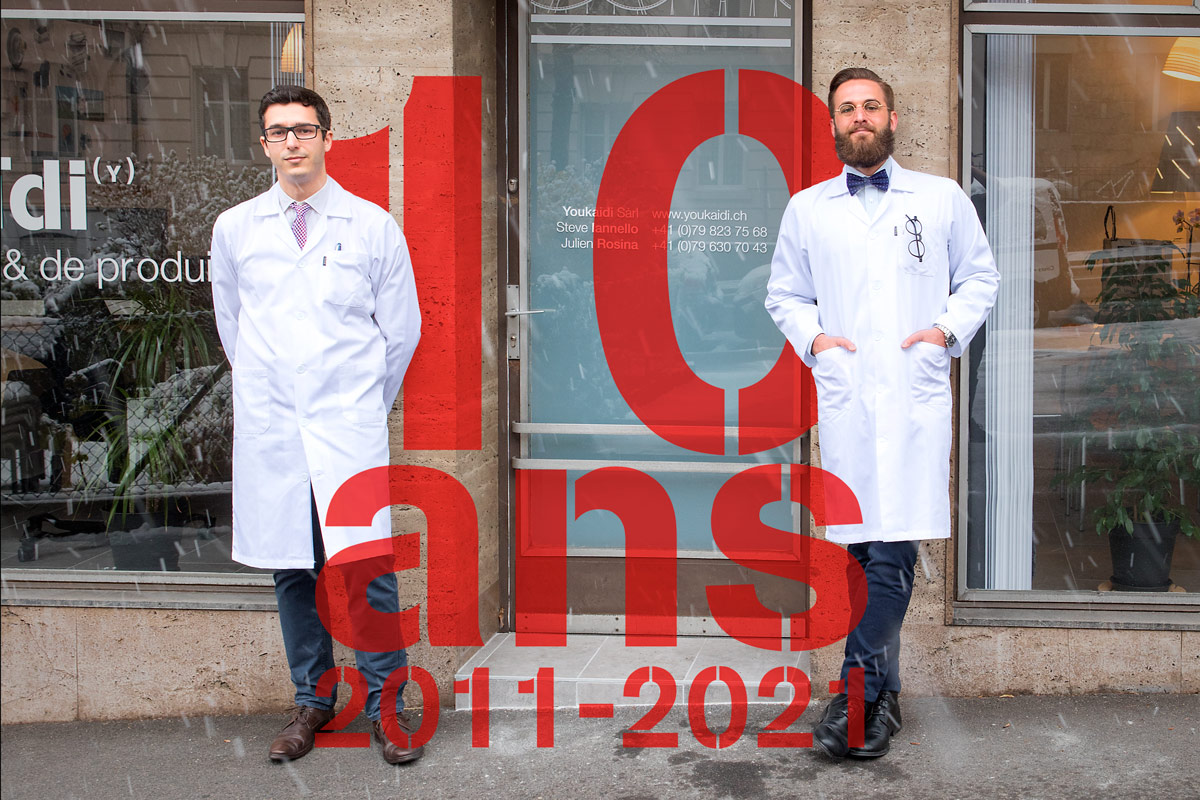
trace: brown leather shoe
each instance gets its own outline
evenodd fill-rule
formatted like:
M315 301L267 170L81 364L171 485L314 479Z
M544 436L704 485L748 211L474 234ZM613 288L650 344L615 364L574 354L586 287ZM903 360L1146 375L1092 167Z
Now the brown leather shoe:
M275 738L270 747L269 756L272 761L289 761L298 759L307 754L314 746L316 732L326 725L335 715L335 711L305 706L297 706L292 710L288 724L283 729Z
M372 726L373 734L376 741L380 743L384 760L388 763L393 765L415 761L423 755L423 746L405 748L398 745L387 738L381 721L373 721ZM396 716L400 729L411 736L416 732L417 728L403 712Z

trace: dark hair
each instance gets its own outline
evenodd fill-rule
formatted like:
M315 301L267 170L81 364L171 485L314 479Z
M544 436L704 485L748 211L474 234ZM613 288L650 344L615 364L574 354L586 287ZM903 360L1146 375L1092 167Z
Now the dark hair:
M880 78L878 74L870 69L861 67L851 67L843 69L836 74L830 83L827 101L831 119L834 115L833 97L836 91L842 84L852 80L871 80L880 86L884 94L885 103L890 110L894 108L894 94L891 86Z
M261 99L258 112L260 121L260 127L264 126L264 118L265 112L270 106L297 103L313 108L316 112L318 123L325 132L329 132L331 125L331 116L327 105L320 95L311 89L294 85L277 85L266 93Z

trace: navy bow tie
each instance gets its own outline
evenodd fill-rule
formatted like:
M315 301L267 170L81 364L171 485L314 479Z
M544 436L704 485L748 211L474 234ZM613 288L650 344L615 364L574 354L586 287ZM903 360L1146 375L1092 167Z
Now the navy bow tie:
M869 183L877 188L882 192L887 192L889 187L889 178L886 170L881 169L869 177L850 172L846 173L847 188L851 196L855 196L865 184Z

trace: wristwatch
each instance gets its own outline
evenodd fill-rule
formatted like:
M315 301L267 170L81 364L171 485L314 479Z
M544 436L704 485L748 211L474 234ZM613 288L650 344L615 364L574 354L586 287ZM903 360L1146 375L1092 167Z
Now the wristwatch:
M954 346L957 341L957 337L945 326L939 323L934 323L932 327L936 328L944 334L946 347L949 348Z

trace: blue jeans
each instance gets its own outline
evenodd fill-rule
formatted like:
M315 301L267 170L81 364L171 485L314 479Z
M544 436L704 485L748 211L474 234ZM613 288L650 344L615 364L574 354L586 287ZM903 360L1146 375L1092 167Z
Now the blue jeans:
M899 672L900 629L910 601L919 541L877 542L849 544L847 550L863 568L867 581L867 604L863 618L847 638L841 676L844 682L853 666L864 668L865 686L864 701L874 703L882 691L901 691Z
M282 632L292 680L296 688L295 704L331 710L336 701L336 685L329 697L317 697L316 689L321 676L334 666L332 639L319 617L316 604L317 577L326 560L318 517L314 501L312 530L315 568L279 570L273 574ZM368 691L365 708L368 718L374 721L380 720L381 694L383 683L393 671L407 665L406 650L401 649L388 652L356 651L356 666L366 680ZM396 575L388 572L372 580L366 591L368 604L377 611L395 613L400 611ZM397 711L403 711L403 683L396 698Z

